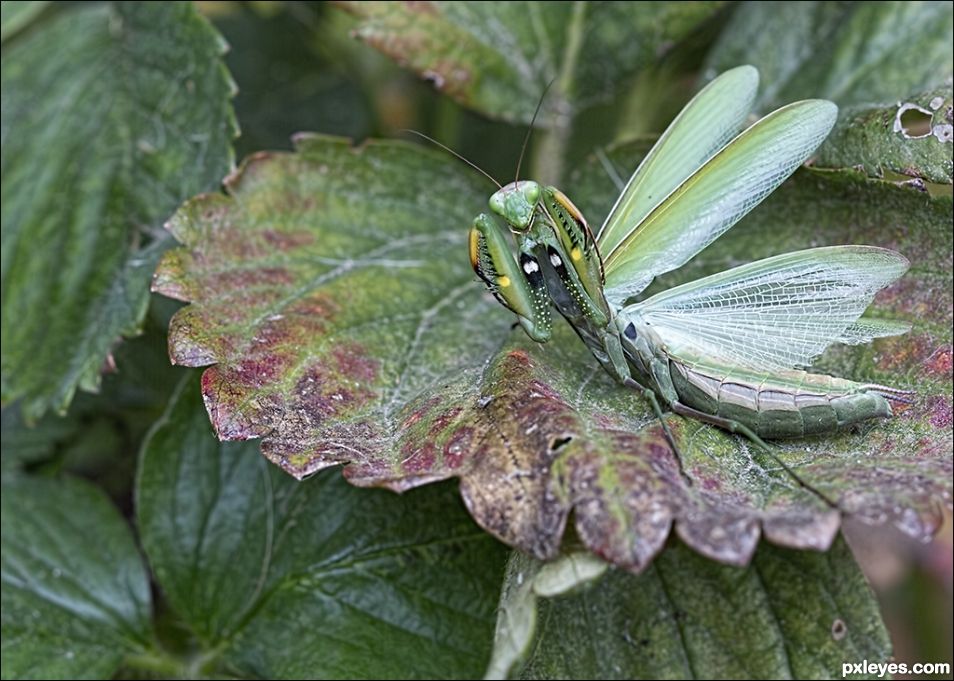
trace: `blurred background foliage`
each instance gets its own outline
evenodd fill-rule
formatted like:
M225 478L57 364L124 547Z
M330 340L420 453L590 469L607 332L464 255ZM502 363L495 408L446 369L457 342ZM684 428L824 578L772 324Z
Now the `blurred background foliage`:
M369 137L408 138L407 129L419 130L443 142L497 177L510 177L516 165L527 126L494 121L470 110L437 91L432 85L351 36L360 19L329 4L298 2L200 2L196 4L232 47L224 59L239 89L234 104L242 135L235 141L237 159L263 149L291 149L290 136L302 130L347 136L359 142ZM169 366L165 343L168 321L178 304L153 295L144 331L139 337L117 346L112 362L122 367L122 373L106 373L99 394L78 393L65 416L47 413L35 428L25 429L15 404L3 407L3 469L22 466L34 473L70 472L101 485L127 516L131 516L136 454L149 428L162 414L185 370ZM855 525L846 529L849 542L879 597L899 661L951 661L954 626L952 599L952 526L949 514L944 528L931 545L920 545L889 529ZM669 51L614 100L599 103L588 114L591 124L574 130L565 163L571 168L596 146L617 138L658 133L691 95L698 75L706 68L706 56L739 7L726 5L686 40ZM19 18L3 25L5 35L19 30ZM173 641L182 636L171 622L166 638ZM42 6L35 11L52 12L59 8ZM463 233L467 225L450 225Z

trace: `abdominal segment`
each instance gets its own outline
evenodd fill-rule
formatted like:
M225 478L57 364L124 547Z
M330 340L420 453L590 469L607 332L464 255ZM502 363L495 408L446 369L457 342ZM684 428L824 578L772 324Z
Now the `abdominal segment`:
M702 412L741 423L764 438L787 438L827 432L874 417L887 417L892 415L890 404L882 395L867 389L864 385L835 377L803 371L784 371L769 375L737 367L721 366L712 362L688 361L670 358L669 364L672 381L680 402Z

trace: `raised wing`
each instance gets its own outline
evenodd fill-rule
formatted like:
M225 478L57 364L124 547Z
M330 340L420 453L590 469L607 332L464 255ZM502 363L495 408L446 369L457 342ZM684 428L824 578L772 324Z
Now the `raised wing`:
M704 163L736 136L741 129L754 101L758 85L758 72L753 66L741 66L725 72L702 89L682 110L652 148L628 182L598 233L597 239L601 252L609 253L641 222L652 209Z
M740 134L674 190L624 239L611 251L602 251L605 258L606 295L611 303L618 305L643 290L657 275L678 268L717 238L757 205L807 159L829 133L837 117L837 107L831 102L820 100L806 100L788 105L768 115Z
M898 322L859 318L878 291L902 275L909 266L907 259L892 250L862 246L837 246L805 250L764 259L670 289L622 310L624 316L650 324L669 350L677 355L687 353L718 358L739 366L775 370L807 366L833 342L863 344L877 337L905 333L911 326Z

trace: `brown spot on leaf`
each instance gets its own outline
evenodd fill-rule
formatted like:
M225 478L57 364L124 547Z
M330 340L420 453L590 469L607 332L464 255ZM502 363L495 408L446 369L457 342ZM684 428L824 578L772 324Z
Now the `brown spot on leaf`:
M411 451L401 462L402 469L407 473L413 475L430 472L433 468L436 460L436 449L433 443L429 442L425 442L418 447L408 447Z
M272 247L281 251L287 251L309 245L314 242L314 237L311 233L302 231L296 232L281 232L269 229L262 232L263 236L266 242ZM313 204L314 199L310 199L310 204L298 206L300 210L309 210Z
M245 440L260 437L270 432L284 411L280 398L274 394L261 394L249 399L248 388L235 381L233 372L217 364L205 370L202 375L202 394L213 426L220 440ZM240 403L242 408L237 408Z
M288 285L294 282L294 277L287 269L279 267L266 267L268 268L240 269L209 273L203 281L206 286L217 291L229 294L245 294L250 300L260 304L264 302L262 290L250 291L248 289L268 286L273 287L279 287Z
M458 418L463 410L462 406L458 405L448 410L444 411L434 419L430 429L430 434L432 437L437 436L445 430Z
M304 416L309 427L314 427L328 419L344 417L351 414L375 400L379 396L373 387L377 374L378 361L368 356L362 346L356 343L346 343L337 346L326 356L307 367L298 378L290 396L290 407L293 412Z
M421 14L438 15L439 13L433 3L425 0L407 0L403 3L406 8L412 12Z
M435 407L443 402L441 394L436 394L425 401L423 405L412 411L411 415L407 416L401 425L402 429L407 429L414 425L431 412Z
M245 352L255 355L263 355L273 353L294 356L298 356L300 347L306 342L309 337L318 337L326 332L327 319L323 316L311 314L304 315L277 313L267 317L255 331L246 347Z
M530 358L528 353L525 350L519 349L508 351L506 358L510 361L525 366L530 364Z
M288 312L298 315L309 316L331 321L338 312L340 308L338 304L329 294L321 292L314 292L296 301L288 308Z
M471 452L473 445L473 441L474 429L470 427L463 427L455 431L445 445L443 450L444 456L444 462L447 467L452 470L456 470L460 468L466 457Z
M293 391L295 407L306 412L312 421L318 423L326 419L344 414L366 404L376 397L376 392L366 387L356 386L344 376L335 372L334 368L324 364L317 364L308 368L298 380Z
M722 481L718 478L711 476L695 474L693 477L695 483L700 486L702 490L713 492L721 490L723 486Z
M952 404L950 398L945 396L930 396L926 401L930 416L930 423L937 428L949 430L954 426L954 414L952 414Z
M370 356L360 344L353 342L347 342L336 345L331 351L338 373L342 378L351 380L360 385L373 383L377 379L380 361Z
M294 358L274 352L272 353L257 353L253 356L247 356L241 359L236 367L232 370L231 379L247 387L255 389L262 388L280 378L282 373L293 363Z
M893 337L881 341L882 352L878 354L877 363L878 369L884 372L893 372L904 371L910 368L919 367L932 376L943 377L949 375L951 346L938 346L933 335L910 333L904 336Z
M923 364L928 373L941 377L950 377L952 370L952 353L954 353L954 348L951 344L937 347L931 355L925 360Z

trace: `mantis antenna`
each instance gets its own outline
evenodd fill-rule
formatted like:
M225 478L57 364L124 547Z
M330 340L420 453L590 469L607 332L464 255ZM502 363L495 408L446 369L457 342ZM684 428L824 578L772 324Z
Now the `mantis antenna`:
M454 156L482 174L497 186L498 189L502 188L500 183L488 173L474 163L467 159L457 152L429 136L421 132L411 129L404 129L401 131L416 135L436 145Z
M522 145L521 150L516 169L514 182L516 183L519 179L519 175L524 155L526 149L533 130L535 121L540 110L543 102L548 91L555 80L554 77L547 85L542 92L539 100L533 115Z

